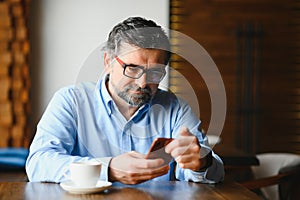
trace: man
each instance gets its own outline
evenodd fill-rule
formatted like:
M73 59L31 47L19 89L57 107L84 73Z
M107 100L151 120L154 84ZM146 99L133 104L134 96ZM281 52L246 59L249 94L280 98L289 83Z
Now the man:
M171 180L176 179L180 180L210 183L214 183L224 180L224 171L222 162L218 156L214 154L207 145L207 138L200 132L200 121L196 118L187 104L171 93L158 89L158 85L165 75L165 67L169 60L169 41L164 31L155 22L138 17L133 17L126 20L114 27L110 34L104 50L104 58L105 76L96 83L83 83L61 89L54 95L38 125L36 134L30 148L30 153L26 165L27 173L30 181L42 181L61 182L66 179L64 175L69 164L76 161L97 160L103 164L100 176L101 180L121 182L127 184L135 184L150 180ZM162 158L147 159L146 154L154 139L159 137L175 139L165 147L165 151L175 159L167 164Z

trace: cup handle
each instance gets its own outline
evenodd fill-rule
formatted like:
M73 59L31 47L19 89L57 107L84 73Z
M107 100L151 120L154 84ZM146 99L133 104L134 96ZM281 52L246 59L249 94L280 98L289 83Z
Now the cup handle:
M70 174L66 173L69 171L69 167L64 167L63 170L63 175L66 179L70 180L71 178Z

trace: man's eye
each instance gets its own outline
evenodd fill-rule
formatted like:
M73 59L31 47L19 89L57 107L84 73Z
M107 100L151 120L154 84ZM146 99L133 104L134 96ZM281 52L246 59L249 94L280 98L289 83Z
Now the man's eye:
M155 68L157 69L152 69L151 72L154 73L163 73L166 71L164 69L160 68Z
M140 68L136 67L134 67L128 66L127 69L129 72L134 73L138 73L142 70Z

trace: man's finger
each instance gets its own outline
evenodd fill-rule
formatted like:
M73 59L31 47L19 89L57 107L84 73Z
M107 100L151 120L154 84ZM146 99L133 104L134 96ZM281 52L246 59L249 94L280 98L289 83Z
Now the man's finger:
M164 160L162 158L159 158L155 159L141 159L136 162L136 167L142 169L147 169L156 168L162 165L163 163L164 165Z
M144 159L143 158L145 159L146 157L146 155L139 153L135 151L132 151L128 153L133 157L136 158Z
M180 136L192 136L192 135L189 130L186 126L182 126L180 130Z

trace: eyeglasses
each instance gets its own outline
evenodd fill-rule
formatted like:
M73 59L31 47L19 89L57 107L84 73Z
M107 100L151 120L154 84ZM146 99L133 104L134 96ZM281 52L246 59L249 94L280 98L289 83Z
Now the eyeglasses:
M146 75L147 81L148 81L152 83L159 83L164 77L166 73L164 68L159 68L145 69L145 67L137 65L131 64L126 64L117 56L114 57L123 68L123 75L125 75L127 77L135 79L139 79L145 72L147 76Z

